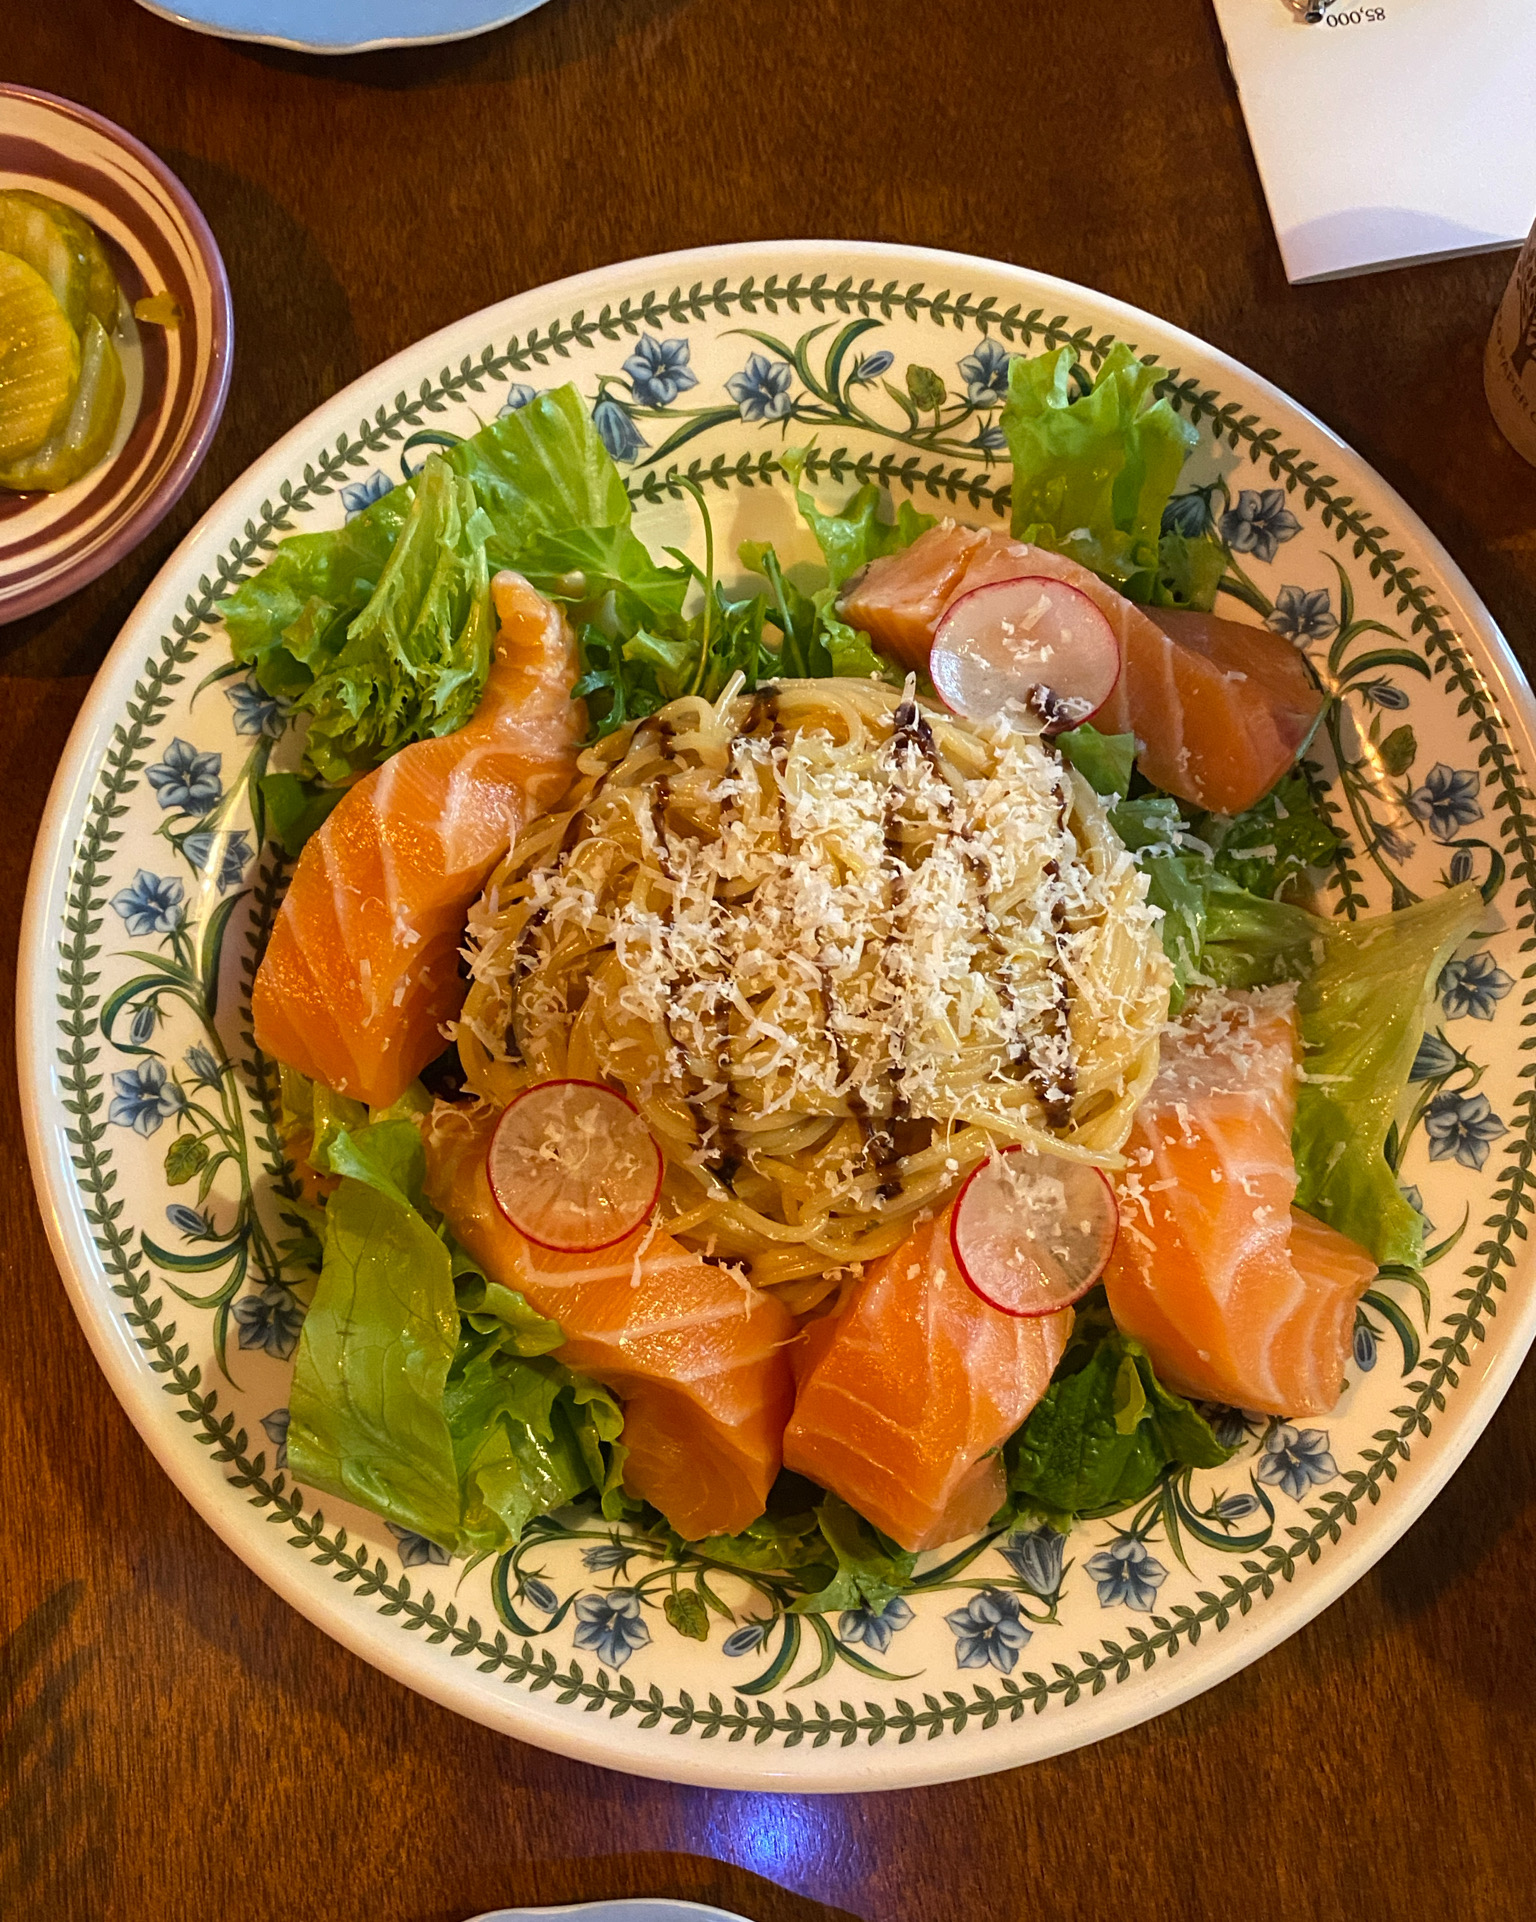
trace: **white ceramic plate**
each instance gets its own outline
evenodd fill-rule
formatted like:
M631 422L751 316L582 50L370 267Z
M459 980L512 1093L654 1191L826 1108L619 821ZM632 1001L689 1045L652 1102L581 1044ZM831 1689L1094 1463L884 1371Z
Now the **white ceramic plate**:
M618 266L527 294L457 324L368 375L287 436L220 500L159 576L104 666L64 758L38 848L22 945L21 1075L34 1169L61 1270L111 1387L188 1500L276 1590L347 1646L417 1690L525 1740L619 1769L714 1785L832 1791L908 1785L1002 1768L1103 1737L1218 1683L1323 1609L1403 1533L1462 1459L1514 1375L1536 1324L1524 1227L1536 1117L1523 1060L1525 890L1536 886L1532 699L1491 620L1440 545L1365 464L1274 388L1188 335L1090 292L998 263L893 247L807 242L727 247ZM1222 1471L1180 1477L1135 1511L1061 1536L1010 1537L881 1616L786 1616L770 1582L712 1575L731 1622L698 1600L699 1571L574 1522L460 1578L430 1545L290 1483L280 1448L297 1311L281 1282L260 1289L261 1235L276 1235L271 1083L249 1040L248 981L283 878L272 852L252 849L244 782L252 769L296 751L281 716L241 679L209 679L227 659L218 601L289 529L331 526L422 457L422 449L562 381L577 382L631 483L639 531L654 545L697 539L691 511L666 485L676 466L707 488L722 554L750 534L807 555L776 460L786 442L817 441L813 486L828 504L870 478L920 505L984 521L1005 512L1008 470L995 463L997 408L1009 353L1070 341L1091 362L1118 336L1161 361L1174 399L1204 436L1173 512L1224 537L1248 598L1346 689L1323 754L1349 844L1327 898L1379 908L1469 873L1490 883L1489 919L1442 979L1403 1169L1434 1226L1426 1312L1411 1287L1387 1283L1367 1301L1346 1396L1327 1421L1301 1426L1226 1416L1244 1450ZM199 1212L183 1141L231 1151Z
M488 32L532 12L544 0L187 0L183 5L161 4L161 0L138 0L146 10L193 31L310 53L334 55L459 40Z

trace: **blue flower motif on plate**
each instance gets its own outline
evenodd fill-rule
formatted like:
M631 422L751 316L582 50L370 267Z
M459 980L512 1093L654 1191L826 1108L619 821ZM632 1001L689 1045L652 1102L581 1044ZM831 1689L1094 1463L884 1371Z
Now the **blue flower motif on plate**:
M1222 515L1219 523L1221 535L1234 553L1251 553L1262 563L1272 562L1280 544L1301 532L1301 522L1288 510L1284 491L1279 488L1260 490L1241 489L1237 502Z
M1335 630L1338 622L1332 612L1330 590L1321 588L1310 592L1292 584L1281 587L1274 610L1265 623L1270 629L1295 641L1328 638Z
M771 1622L751 1621L726 1637L722 1645L722 1652L728 1657L737 1658L753 1652L761 1646L766 1638Z
M1425 1114L1425 1129L1430 1145L1430 1160L1436 1161L1452 1158L1464 1166L1481 1171L1487 1159L1491 1143L1509 1131L1501 1118L1493 1112L1486 1096L1479 1094L1467 1096L1447 1091L1433 1098Z
M1008 398L1008 377L1010 364L1014 356L995 339L987 335L980 341L975 351L962 357L957 364L960 375L966 384L967 398L974 408L992 408L1001 405Z
M275 740L283 734L287 723L283 703L263 691L252 679L243 679L226 688L225 693L234 711L235 732L243 736L265 736Z
M160 877L140 868L131 885L122 889L111 898L110 906L124 920L129 935L139 939L151 934L171 934L180 927L184 918L184 888L180 880L173 877Z
M846 1643L863 1643L878 1653L884 1654L889 1648L893 1635L908 1625L914 1618L913 1610L903 1598L894 1597L878 1610L866 1607L842 1612L839 1619L839 1638Z
M161 761L147 768L146 778L155 790L162 810L175 811L190 815L201 815L217 804L223 793L221 777L222 755L216 751L201 751L180 736L172 740Z
M1155 1603L1156 1591L1167 1578L1167 1570L1149 1551L1138 1537L1127 1533L1121 1536L1087 1562L1086 1571L1096 1584L1100 1606L1106 1608L1123 1604L1138 1612L1150 1612Z
M215 880L220 895L240 885L253 852L247 833L242 829L224 836L208 829L197 829L184 836L181 843L182 851L197 873Z
M582 1560L585 1569L591 1573L614 1571L622 1574L633 1556L634 1550L616 1538L583 1551Z
M580 1624L574 1634L575 1647L596 1651L601 1660L614 1667L623 1667L635 1650L651 1642L650 1629L641 1617L641 1601L635 1591L615 1589L606 1594L588 1594L577 1599L576 1612Z
M975 1596L966 1607L949 1612L944 1619L956 1637L956 1665L961 1668L994 1667L1007 1674L1013 1670L1019 1653L1031 1639L1032 1631L1022 1620L1018 1598L1004 1591L988 1589Z
M1197 1404L1219 1443L1227 1449L1235 1449L1262 1427L1264 1418L1236 1406L1217 1403L1206 1402Z
M624 406L606 394L594 405L592 419L598 433L611 457L617 462L632 463L640 451L649 444Z
M525 384L513 382L509 386L507 395L498 411L498 419L519 411L538 397L539 390Z
M894 363L894 356L890 352L881 350L859 361L850 380L851 385L869 385L890 370Z
M1310 1488L1335 1478L1338 1472L1336 1461L1330 1451L1328 1433L1319 1429L1298 1430L1293 1424L1278 1421L1265 1438L1264 1450L1255 1472L1259 1481L1269 1485L1277 1485L1294 1500L1301 1500Z
M115 1095L109 1110L109 1120L147 1137L156 1132L163 1121L177 1115L186 1105L186 1098L181 1088L167 1077L166 1068L157 1060L149 1059L132 1069L113 1072Z
M1422 1037L1409 1073L1409 1082L1423 1082L1442 1078L1454 1072L1464 1059L1440 1034L1427 1032Z
M387 1527L398 1543L399 1558L403 1567L430 1565L447 1566L450 1560L449 1551L423 1535L388 1522Z
M1434 836L1443 841L1450 840L1460 829L1482 818L1484 811L1479 800L1480 784L1478 774L1472 769L1454 770L1446 763L1438 763L1430 769L1423 784L1408 796L1408 805L1415 818L1427 825Z
M303 1324L303 1313L286 1288L274 1286L241 1299L234 1304L233 1314L239 1330L239 1346L243 1349L265 1351L276 1359L288 1360L294 1352Z
M984 454L990 456L1004 450L1007 444L1006 436L1000 426L994 424L981 426L971 444L975 446Z
M1397 711L1406 710L1410 704L1410 696L1388 679L1382 678L1358 684L1358 692L1367 701L1383 709Z
M1401 864L1407 861L1414 853L1414 844L1407 836L1389 824L1375 823L1374 844L1389 858Z
M663 340L649 335L642 335L634 352L622 364L623 371L629 376L634 399L643 405L664 408L672 404L680 393L697 386L697 378L689 366L690 346L686 339Z
M727 379L726 389L738 406L741 419L748 423L786 419L793 405L789 391L794 376L790 363L770 360L766 355L755 353L749 356L745 368Z
M284 1469L287 1465L287 1440L291 1417L289 1408L285 1406L274 1410L260 1419L262 1427L275 1451L274 1466Z
M149 1041L160 1018L159 1004L153 999L147 999L135 1010L130 1027L130 1038L133 1043L141 1046Z
M217 1238L217 1233L208 1215L184 1203L171 1203L165 1209L167 1219L186 1238L202 1240Z
M185 1057L186 1064L192 1073L198 1086L213 1089L219 1086L223 1078L223 1069L211 1051L201 1043L194 1043L187 1050Z
M1471 878L1474 868L1473 858L1469 850L1457 849L1452 856L1449 872L1450 884L1456 885Z
M1164 509L1161 522L1161 533L1178 534L1192 540L1207 533L1213 525L1210 501L1211 488L1207 487L1171 497Z
M1368 1373L1374 1369L1378 1355L1377 1330L1358 1307L1352 1338L1352 1351L1355 1362L1361 1372Z
M393 491L395 483L381 469L377 469L362 479L344 486L340 491L340 498L348 520L361 513L377 501Z
M1012 1533L998 1551L1020 1579L1038 1596L1047 1600L1058 1592L1062 1578L1066 1536L1046 1525L1029 1531Z
M1225 1526L1230 1526L1257 1513L1261 1507L1257 1497L1247 1491L1219 1496L1214 1505L1215 1516Z
M1486 1022L1493 1019L1497 1002L1510 992L1514 984L1513 978L1499 968L1491 952L1482 950L1463 960L1451 960L1442 971L1437 986L1443 1011L1449 1020L1469 1016Z
M559 1597L550 1585L537 1577L526 1577L523 1583L523 1594L533 1607L547 1614L554 1614L559 1606Z

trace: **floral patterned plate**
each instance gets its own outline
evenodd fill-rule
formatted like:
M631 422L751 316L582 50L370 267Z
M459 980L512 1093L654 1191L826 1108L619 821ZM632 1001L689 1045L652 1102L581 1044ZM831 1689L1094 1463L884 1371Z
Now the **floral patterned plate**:
M1002 1768L1106 1736L1213 1685L1299 1627L1362 1574L1446 1483L1509 1384L1536 1326L1525 1220L1536 1185L1529 942L1536 875L1532 697L1489 617L1448 556L1389 488L1327 430L1243 367L1145 314L1009 265L878 245L775 242L618 265L468 318L367 376L286 437L204 518L145 597L103 669L62 764L38 848L23 939L21 1057L33 1166L62 1273L109 1382L179 1488L264 1579L341 1642L416 1689L521 1739L619 1769L718 1785L833 1791L908 1785ZM678 474L707 490L722 554L750 535L807 555L778 460L787 443L816 443L806 475L828 504L871 480L923 507L986 522L1006 514L1009 478L998 421L1010 354L1068 343L1091 365L1120 337L1166 367L1165 392L1202 433L1171 519L1225 542L1232 604L1302 646L1337 697L1316 753L1343 849L1325 883L1328 912L1380 911L1474 875L1490 902L1483 928L1444 972L1396 1143L1402 1181L1430 1224L1423 1276L1382 1279L1360 1306L1348 1391L1330 1418L1303 1426L1226 1409L1217 1420L1241 1452L1221 1471L1177 1473L1135 1508L1072 1533L1016 1532L928 1562L911 1599L828 1619L795 1615L772 1576L740 1576L573 1515L533 1528L516 1549L463 1574L434 1546L293 1483L285 1465L286 1389L302 1315L279 1251L289 1176L274 1129L275 1075L250 1038L249 985L286 878L276 850L255 845L248 795L254 775L297 756L289 717L230 665L219 603L288 531L339 524L448 439L560 382L575 381L627 477L641 533L655 546L698 539Z

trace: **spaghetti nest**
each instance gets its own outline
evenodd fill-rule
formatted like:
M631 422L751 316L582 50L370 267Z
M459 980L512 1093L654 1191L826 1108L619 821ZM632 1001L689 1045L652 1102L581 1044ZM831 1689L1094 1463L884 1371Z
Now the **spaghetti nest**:
M564 811L539 820L520 838L469 919L470 990L456 1037L470 1086L500 1104L533 1081L573 1075L621 1087L645 1116L665 1154L664 1225L706 1253L747 1261L758 1285L789 1285L790 1306L805 1309L853 1265L897 1247L918 1213L942 1206L967 1168L1004 1142L1112 1161L1155 1067L1171 977L1144 882L1089 788L1049 746L1017 732L932 711L874 681L796 680L711 702L688 696L587 751Z

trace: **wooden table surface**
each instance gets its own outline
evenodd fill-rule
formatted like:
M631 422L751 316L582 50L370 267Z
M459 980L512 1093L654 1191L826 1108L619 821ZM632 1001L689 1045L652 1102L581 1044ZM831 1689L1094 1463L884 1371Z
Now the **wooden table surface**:
M59 1285L32 1198L11 1067L3 1075L0 1595L0 1908L3 1917L448 1922L506 1903L553 1904L628 1893L693 1897L769 1922L852 1916L900 1922L1027 1917L1494 1918L1527 1913L1535 1828L1536 1367L1526 1369L1461 1472L1411 1534L1320 1620L1212 1694L1099 1746L1007 1775L887 1797L779 1798L682 1789L598 1771L519 1746L417 1698L332 1644L261 1585L176 1495L105 1388ZM34 832L74 713L126 614L194 519L276 437L360 371L440 325L503 296L625 256L752 236L869 236L995 255L1090 284L1189 327L1276 381L1358 447L1444 538L1529 666L1536 664L1536 475L1499 440L1480 397L1480 353L1509 254L1294 290L1286 285L1207 0L1013 0L554 0L515 26L454 46L325 61L198 38L119 0L30 0L5 10L0 73L98 108L156 148L202 203L227 261L236 310L235 372L225 423L187 498L140 550L71 601L0 631L0 910L8 977Z

